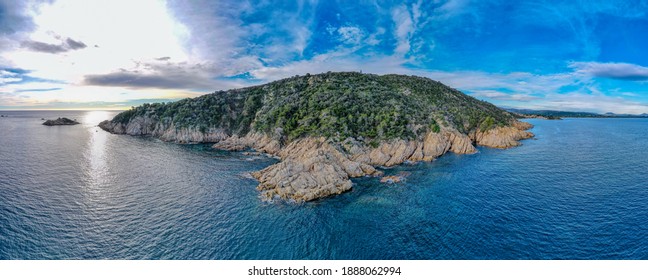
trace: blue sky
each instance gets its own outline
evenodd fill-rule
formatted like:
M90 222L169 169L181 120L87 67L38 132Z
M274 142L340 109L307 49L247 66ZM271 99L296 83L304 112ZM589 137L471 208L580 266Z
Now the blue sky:
M28 109L125 108L146 102L173 100L221 90L263 83L291 76L330 71L360 71L379 74L396 73L429 77L447 84L475 97L504 107L622 113L648 113L648 1L472 1L468 0L426 1L111 1L22 1L0 0L0 109Z

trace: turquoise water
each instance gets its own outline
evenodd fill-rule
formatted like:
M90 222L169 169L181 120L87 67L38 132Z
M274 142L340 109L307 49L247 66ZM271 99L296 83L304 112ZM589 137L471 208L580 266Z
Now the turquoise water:
M525 140L523 146L507 150L481 148L476 155L446 155L433 162L401 166L385 170L386 174L410 173L405 182L389 185L379 183L377 178L354 178L354 190L341 195L301 205L286 203L264 203L258 197L255 180L245 177L246 172L257 170L276 162L272 159L214 150L207 145L178 145L149 138L111 135L95 127L98 122L111 117L115 112L1 112L9 118L0 118L0 259L648 259L648 174L648 119L569 119L561 121L531 120L538 140ZM82 125L64 127L45 127L40 118L75 117Z

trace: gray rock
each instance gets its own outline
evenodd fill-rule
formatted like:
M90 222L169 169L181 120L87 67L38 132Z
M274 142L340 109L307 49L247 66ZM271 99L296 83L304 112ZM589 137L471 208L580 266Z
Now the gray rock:
M71 125L75 125L80 123L75 120L69 119L64 117L62 118L61 119L60 117L55 120L47 120L43 123L41 124L48 126Z

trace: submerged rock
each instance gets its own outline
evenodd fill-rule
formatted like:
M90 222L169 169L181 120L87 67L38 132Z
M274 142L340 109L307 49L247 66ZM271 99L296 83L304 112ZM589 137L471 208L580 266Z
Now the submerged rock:
M72 125L81 124L75 120L69 119L64 117L62 118L61 119L60 117L55 120L47 120L43 123L41 124L48 126L68 125Z
M383 183L387 183L389 184L401 182L404 178L403 176L395 176L391 175L393 176L385 176L380 179L380 182Z

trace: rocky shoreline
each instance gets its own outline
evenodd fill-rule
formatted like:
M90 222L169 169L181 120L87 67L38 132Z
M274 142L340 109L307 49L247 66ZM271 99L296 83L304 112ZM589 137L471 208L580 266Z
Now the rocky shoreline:
M478 130L466 135L454 129L442 127L439 132L429 132L420 140L404 140L398 139L380 142L376 147L370 147L352 138L337 142L321 137L305 137L286 143L282 142L281 131L277 131L272 135L252 131L243 136L229 135L222 129L210 128L201 130L196 128L177 128L172 124L158 122L152 119L138 116L130 120L127 124L104 121L98 125L103 129L113 134L145 135L157 137L164 141L180 143L214 143L213 148L234 151L240 151L249 148L278 157L281 161L251 175L259 181L258 189L263 199L269 200L276 199L293 200L298 202L309 201L345 192L353 188L350 178L365 176L382 176L382 172L375 168L381 166L389 167L407 162L431 161L448 152L460 154L471 154L477 152L475 145L504 149L521 145L520 140L532 138L533 134L527 131L533 125L515 120L509 126L497 127L483 132Z

